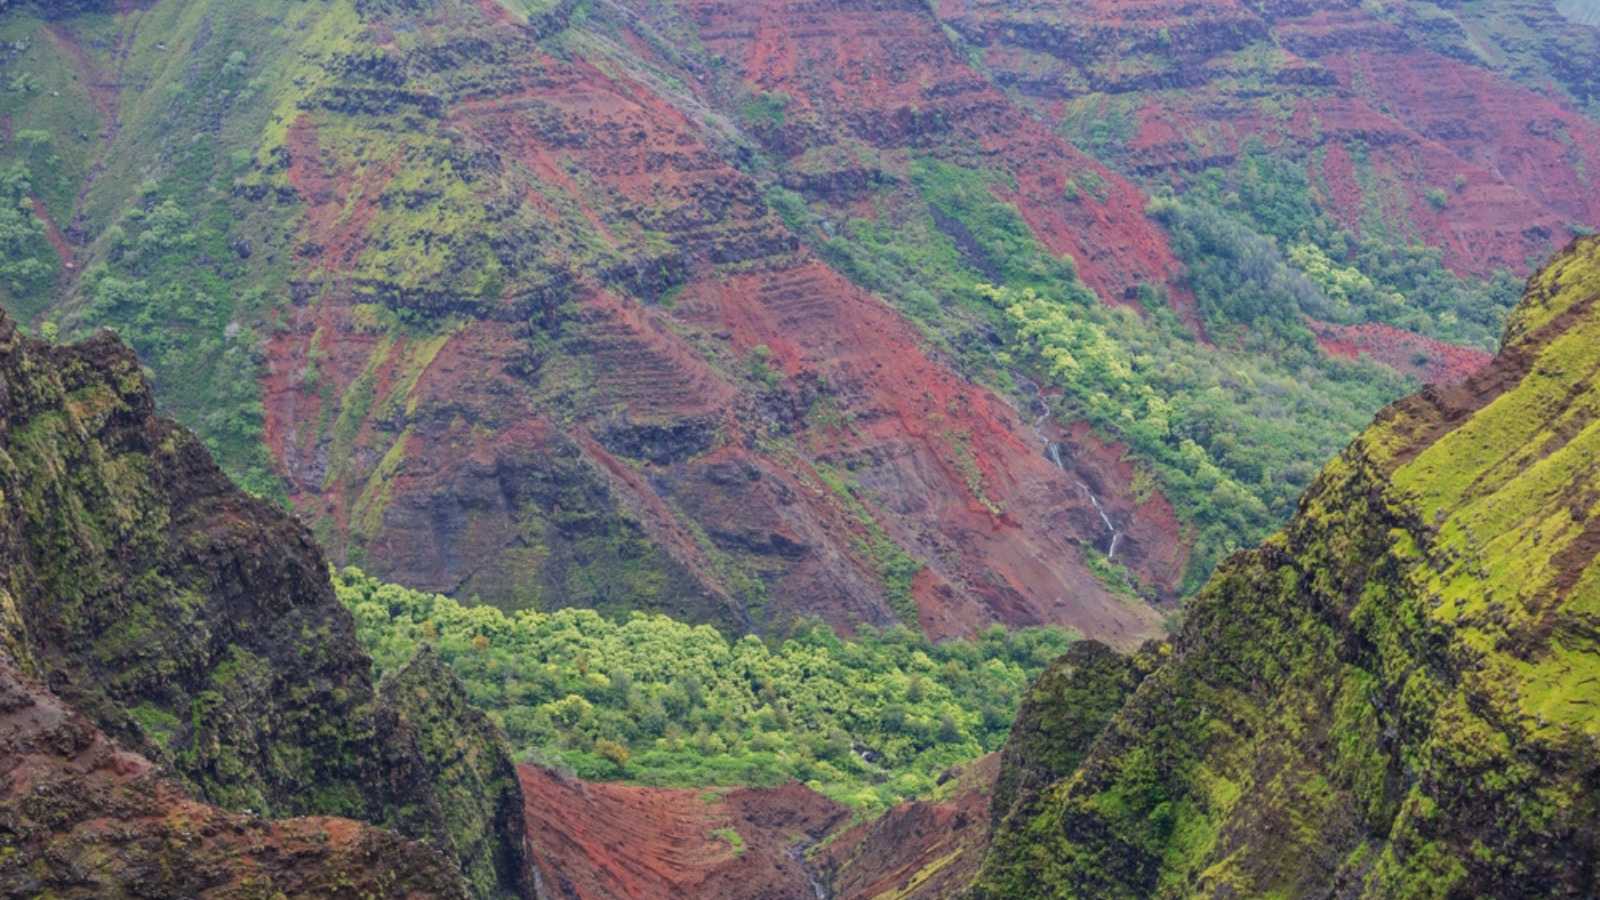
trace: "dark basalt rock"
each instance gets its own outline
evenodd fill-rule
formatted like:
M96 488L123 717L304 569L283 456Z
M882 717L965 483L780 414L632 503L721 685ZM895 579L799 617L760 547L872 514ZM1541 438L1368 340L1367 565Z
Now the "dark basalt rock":
M668 465L686 460L704 453L712 447L716 436L716 423L708 419L698 418L664 423L635 423L623 421L606 428L597 437L607 450L626 457L648 461L657 465Z
M426 644L405 667L386 675L379 686L379 705L376 721L389 779L428 784L436 788L422 803L401 807L388 824L404 833L420 836L462 862L462 871L475 896L533 895L525 877L531 858L526 844L522 794L505 735L481 712L472 706L463 686Z
M333 896L465 898L469 896L451 860L434 848L363 823L337 819L295 819L273 822L252 815L230 813L193 800L145 759L118 747L88 720L24 673L10 654L0 648L0 848L0 894L10 897L99 898L123 896L236 898Z
M1002 753L1000 770L990 801L991 822L997 829L1015 810L1019 824L1032 817L1038 793L1076 769L1096 737L1162 657L1165 647L1151 642L1136 655L1124 656L1098 641L1078 641L1036 679L1025 696Z

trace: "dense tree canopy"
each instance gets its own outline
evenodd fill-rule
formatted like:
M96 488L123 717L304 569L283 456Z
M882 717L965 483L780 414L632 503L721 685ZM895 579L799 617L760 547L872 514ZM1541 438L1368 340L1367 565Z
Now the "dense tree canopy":
M710 626L691 626L661 615L637 613L620 622L585 609L510 614L378 581L348 568L334 578L339 595L356 618L358 633L381 672L403 665L419 643L430 643L465 683L473 700L504 726L515 748L533 760L570 767L584 777L680 786L777 783L796 778L837 799L859 807L880 807L929 790L948 766L1000 748L1027 682L1071 643L1072 636L1058 629L990 630L977 640L933 643L907 629L865 630L847 641L819 622L799 626L783 641L751 636L731 640Z

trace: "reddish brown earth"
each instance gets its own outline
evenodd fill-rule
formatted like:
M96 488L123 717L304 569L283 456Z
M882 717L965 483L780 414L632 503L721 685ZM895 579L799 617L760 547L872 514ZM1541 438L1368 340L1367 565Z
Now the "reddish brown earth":
M50 215L44 203L35 197L30 199L32 210L45 229L45 237L55 251L63 269L69 271L75 268L75 255L72 247Z
M1350 359L1366 356L1403 374L1412 376L1426 383L1453 384L1463 381L1489 364L1493 358L1492 354L1431 339L1379 323L1343 325L1311 321L1310 326L1321 348L1330 355Z
M681 5L708 51L741 67L735 70L747 88L791 97L783 125L765 138L769 148L794 160L803 156L822 157L855 141L882 152L889 163L924 155L1011 175L1017 186L996 193L1015 205L1042 242L1054 252L1075 258L1084 281L1113 303L1131 299L1140 284L1164 285L1177 280L1180 268L1158 226L1144 217L1145 197L1135 186L1073 148L1015 105L958 54L923 3L910 0L861 6L837 2L695 0ZM1102 197L1066 195L1067 183L1088 172L1107 185ZM1180 291L1174 294L1180 310L1193 318L1189 298ZM820 183L839 173L807 172ZM648 19L653 11L640 8L640 17Z
M365 897L466 897L458 876L438 852L366 824L344 819L315 817L270 821L197 802L157 771L147 759L117 746L80 714L21 672L7 651L0 648L0 847L0 880L9 895L78 898L121 896L136 886L138 895L222 899L270 896Z
M499 15L418 34L423 48L469 34L491 43L507 61L485 70L463 61L439 117L462 154L493 152L502 175L488 188L513 222L527 222L527 245L571 246L551 254L546 284L473 309L439 342L383 336L356 306L381 291L432 316L433 304L456 302L350 277L370 217L397 201L383 185L402 160L382 157L350 170L318 140L319 113L305 112L289 129L287 179L305 210L301 304L286 310L268 345L266 440L290 481L292 499L338 550L396 581L514 606L582 603L606 609L655 608L744 630L813 614L844 628L894 621L871 541L886 537L925 567L912 586L919 623L934 637L971 634L991 623L1059 623L1128 646L1160 630L1154 610L1111 594L1081 562L1107 536L1080 481L1142 523L1119 558L1158 594L1175 591L1185 562L1169 506L1153 497L1136 513L1129 469L1087 450L1081 477L1050 464L1026 417L924 350L922 337L891 308L820 261L766 208L758 184L727 160L704 125L646 84L547 54ZM944 137L991 161L1018 160L1020 195L1034 194L1033 176L1095 165L1030 123L945 50L913 78L894 72L931 51L937 24L913 11L846 17L847 33L807 43L805 53L859 53L883 106L828 110L856 121L861 138L916 146L918 101L941 106L927 121L962 122L965 134ZM1138 282L1169 280L1177 266L1131 185L1107 173L1113 194L1105 204L1039 203L1027 214L1045 238L1077 256L1090 280L1118 300ZM366 379L372 403L344 413L324 406ZM993 141L1030 135L1045 149L1028 156ZM857 86L808 82L807 89L864 99ZM595 242L608 245L593 265L570 263ZM800 32L774 3L770 30ZM751 360L764 357L770 381L751 377ZM535 355L529 337L544 335L554 350ZM888 43L883 30L905 26L912 37ZM852 482L860 504L831 486ZM377 24L364 39L381 44L387 32ZM750 594L749 577L764 583L763 598Z
M911 801L900 804L879 817L846 830L829 841L819 855L818 865L827 868L830 896L844 900L872 900L877 897L898 900L942 900L960 895L974 879L990 843L989 799L999 770L999 754L991 754L946 775L953 782L940 788L940 799Z
M1325 4L1176 3L1171 0L1077 3L1060 0L940 0L937 14L982 53L998 82L1018 90L1049 118L1085 113L1104 120L1131 111L1131 131L1107 153L1123 171L1182 185L1189 172L1232 163L1252 139L1270 152L1306 162L1324 205L1357 231L1381 222L1443 249L1447 265L1461 273L1484 274L1501 267L1522 272L1568 238L1568 225L1600 222L1600 193L1591 181L1600 163L1600 125L1546 85L1522 85L1501 73L1423 44L1454 39L1421 20L1402 27L1354 0ZM1445 190L1449 202L1442 211L1427 199L1434 190ZM1352 149L1366 158L1358 169L1352 162Z
M530 837L542 887L550 897L578 900L660 900L688 896L704 900L812 900L817 897L853 900L892 897L901 900L938 900L956 895L971 882L989 845L989 798L998 770L998 753L950 770L933 799L906 802L854 826L849 810L800 785L732 790L683 790L583 781L531 764L520 768ZM737 830L745 849L734 850L725 834Z
M818 896L804 850L850 817L846 809L798 784L772 789L665 789L579 781L540 767L526 765L520 769L528 824L544 897L578 900L656 900L660 898L741 898L812 900ZM729 828L739 835L740 847L731 842Z
M669 789L581 781L535 765L520 768L530 837L546 896L579 900L655 900L668 897L701 900L811 900L822 895L840 900L942 898L953 896L971 882L990 840L989 798L998 770L998 755L992 754L947 774L936 799L905 802L870 820L853 825L849 810L798 784L766 789ZM744 849L735 851L726 829L739 833Z

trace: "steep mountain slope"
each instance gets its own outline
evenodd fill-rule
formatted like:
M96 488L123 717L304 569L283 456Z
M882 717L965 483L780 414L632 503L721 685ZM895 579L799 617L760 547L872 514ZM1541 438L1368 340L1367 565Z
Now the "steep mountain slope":
M458 865L476 897L530 894L519 795L503 737L480 713L469 710L453 677L426 658L395 674L375 693L368 659L355 642L351 619L334 596L324 559L303 526L232 485L189 432L155 415L153 399L132 352L107 334L75 346L53 346L27 338L0 313L0 639L0 646L21 674L49 688L39 712L70 708L62 733L73 741L41 771L70 770L79 751L104 747L82 763L100 768L106 753L138 754L145 760L113 765L108 790L130 789L151 810L180 787L218 807L268 816L339 815L390 826L433 843ZM26 791L11 795L22 840L92 815L69 805L59 819L31 817ZM154 764L165 778L127 783ZM56 728L26 712L27 728Z
M467 898L453 863L432 847L407 841L387 831L348 819L306 818L272 821L199 803L162 775L149 760L120 748L84 718L19 670L8 651L0 649L0 834L7 852L0 859L0 886L8 896L79 898L154 897L251 898L273 896Z
M1599 95L1592 62L1600 55L1600 32L1565 24L1553 3L1268 3L1091 3L940 0L938 14L980 53L1001 84L1009 85L1122 170L1181 184L1205 169L1233 167L1253 143L1309 169L1323 208L1352 230L1386 228L1396 241L1416 237L1443 250L1446 263L1458 272L1488 274L1498 267L1520 270L1567 238L1569 225L1594 223L1600 211L1592 183L1600 124L1589 116Z
M1105 501L1045 459L1021 414L926 351L916 330L804 248L739 168L740 142L653 91L648 72L597 66L562 42L582 42L569 3L522 21L490 3L338 4L273 10L220 1L194 8L165 3L119 17L77 17L32 32L127 66L99 158L82 161L81 196L62 199L89 256L52 313L72 322L128 322L170 402L261 488L273 489L268 466L283 473L288 495L341 555L408 583L515 606L652 607L746 631L808 613L842 625L910 621L935 634L967 634L990 622L1062 622L1132 642L1157 628L1155 614L1104 587L1077 552L1105 535L1095 502L1151 508L1153 525L1128 526L1123 558L1155 584L1174 585L1183 561L1159 496L1131 499L1115 465L1088 463L1085 476ZM254 358L262 362L262 401L211 389ZM141 176L121 147L166 146L142 198L127 195ZM156 286L169 275L185 298L161 304ZM43 123L30 105L14 114L18 131ZM218 290L220 278L262 292ZM228 88L201 99L205 82Z
M1317 479L1288 528L1258 549L1232 558L1195 600L1165 664L1145 678L1073 772L1005 813L976 896L1038 896L1040 884L1063 896L1313 895L1364 896L1581 896L1598 889L1595 779L1600 772L1595 601L1600 600L1600 454L1600 390L1600 239L1579 241L1531 281L1495 363L1458 386L1429 389L1391 407ZM1075 709L1057 708L1069 731Z
M1160 630L1149 601L1172 601L1198 586L1218 559L1279 527L1317 467L1413 378L1464 378L1498 329L1512 271L1580 225L1600 222L1587 182L1595 161L1587 30L1532 0L1506 15L1473 3L1427 16L1410 6L1261 7L948 2L343 0L319 4L157 3L12 4L0 18L0 235L3 302L30 327L74 333L109 324L136 346L168 407L253 491L290 502L338 558L408 585L514 607L648 608L738 631L772 632L813 614L839 627L907 622L934 636L972 635L989 624L1064 624L1130 648ZM1425 64L1432 90L1400 75Z

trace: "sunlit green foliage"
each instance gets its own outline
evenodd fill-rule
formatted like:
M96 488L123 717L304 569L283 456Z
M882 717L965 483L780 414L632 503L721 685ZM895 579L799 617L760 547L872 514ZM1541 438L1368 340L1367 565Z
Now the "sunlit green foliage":
M1104 304L1078 278L1073 260L1055 257L1040 245L1015 209L995 196L1010 185L999 176L927 160L913 164L910 175L926 203L925 212L851 222L823 248L842 268L863 283L894 298L936 343L945 343L969 370L1006 387L1019 377L1050 383L1062 391L1054 411L1062 420L1086 419L1106 436L1129 444L1145 475L1145 489L1157 488L1172 502L1188 527L1194 549L1187 586L1196 587L1225 554L1263 538L1286 518L1319 464L1355 435L1377 409L1406 390L1402 378L1371 364L1331 361L1317 349L1301 318L1302 307L1328 304L1317 285L1283 261L1273 242L1218 214L1196 238L1189 270L1212 332L1213 345L1203 345L1174 313L1162 288L1149 287L1141 298L1141 312ZM785 197L786 217L804 225L805 210Z
M261 439L264 411L254 377L259 364L259 336L244 323L244 310L260 309L268 302L262 289L239 290L232 282L242 272L237 254L230 248L227 223L210 216L196 220L174 198L183 192L150 184L132 208L105 232L106 262L94 265L83 276L82 289L87 302L81 321L86 325L114 327L153 371L165 402L178 409L245 487L268 495L279 491ZM195 265L197 255L214 261L208 266Z
M1483 280L1459 277L1444 267L1442 250L1420 244L1379 220L1356 236L1319 208L1315 190L1303 167L1251 145L1232 168L1203 171L1180 198L1157 200L1151 210L1167 225L1201 303L1238 322L1257 323L1261 312L1246 301L1270 278L1285 286L1270 293L1284 298L1271 311L1282 318L1306 314L1337 323L1382 322L1449 342L1494 349L1505 315L1520 295L1521 281L1505 271Z
M662 785L773 784L796 778L849 805L875 808L927 791L946 767L1000 747L1027 682L1074 639L1061 629L991 630L976 640L935 644L901 626L843 641L823 624L799 625L787 639L766 641L751 635L732 641L715 629L639 612L620 622L590 610L507 613L379 582L351 568L336 574L335 585L380 673L405 664L419 643L431 643L466 685L473 700L504 726L515 748L534 759L567 766L588 778L621 778Z
M982 286L976 290L1005 311L1019 358L1065 392L1059 405L1065 416L1084 419L1128 443L1193 529L1196 559L1190 578L1201 578L1223 555L1269 532L1288 514L1321 458L1348 440L1390 393L1402 390L1399 380L1370 365L1340 363L1294 341L1255 334L1247 347L1258 347L1261 353L1225 355L1150 327L1127 309L1108 310L1097 304L1082 308L1033 291Z

